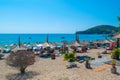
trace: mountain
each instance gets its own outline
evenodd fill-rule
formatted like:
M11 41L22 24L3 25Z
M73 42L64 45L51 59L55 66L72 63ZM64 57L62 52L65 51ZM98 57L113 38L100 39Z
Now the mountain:
M81 34L109 34L118 32L118 28L114 26L108 25L99 25L88 29L84 31L79 31L76 33Z

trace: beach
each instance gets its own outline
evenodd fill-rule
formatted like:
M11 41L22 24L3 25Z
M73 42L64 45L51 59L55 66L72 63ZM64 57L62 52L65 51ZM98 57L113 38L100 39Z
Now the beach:
M0 0L0 27L1 25L0 34L0 80L120 80L120 13L119 15L120 9L120 0Z
M94 68L92 69L86 69L84 63L74 62L78 65L77 66L76 68L67 69L66 66L70 64L69 63L68 61L64 61L62 60L63 56L56 57L56 59L55 60L51 60L51 58L46 58L48 59L41 58L37 56L36 59L36 63L35 61L34 65L29 66L26 70L26 73L30 76L32 76L26 80L119 80L120 78L120 76L119 75L111 74L110 69L112 67L109 67L104 70L97 72L96 73L93 69L99 67L97 66L95 66L91 60L92 65L90 65ZM3 80L10 80L11 76L12 77L14 78L19 72L20 71L15 68L9 67L11 66L6 65L5 60L5 59L2 60L0 60L0 79ZM87 53L79 53L76 55L86 55L94 57L96 61L98 59L97 57L97 53L103 50L104 52L104 48L100 48L98 49L92 49L87 51ZM111 56L107 55L103 56L103 58L106 58L106 56L109 58ZM120 72L120 69L118 69L118 72Z

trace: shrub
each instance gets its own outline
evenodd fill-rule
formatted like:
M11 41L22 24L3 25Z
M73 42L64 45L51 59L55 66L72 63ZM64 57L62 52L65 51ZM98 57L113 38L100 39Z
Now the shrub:
M74 62L75 60L75 52L70 52L72 53L65 53L64 58L68 59L70 63L71 62Z
M120 53L120 49L118 48L113 49L110 53L111 53L111 57L112 55L114 60L115 59L119 60Z
M116 64L116 60L113 59L112 61L112 65L115 65Z
M20 50L21 51L14 52L10 52L10 54L6 59L6 63L10 66L15 67L19 69L21 74L24 74L25 73L25 69L30 65L34 64L35 60L35 57L32 51Z

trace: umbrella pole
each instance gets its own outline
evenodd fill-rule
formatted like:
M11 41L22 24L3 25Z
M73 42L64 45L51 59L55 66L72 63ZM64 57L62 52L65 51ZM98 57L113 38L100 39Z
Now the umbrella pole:
M119 38L117 38L117 49L119 46Z

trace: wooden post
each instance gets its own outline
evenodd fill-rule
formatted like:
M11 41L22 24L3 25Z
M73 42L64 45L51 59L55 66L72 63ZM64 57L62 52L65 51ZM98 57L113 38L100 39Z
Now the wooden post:
M117 38L117 49L119 46L119 38Z

